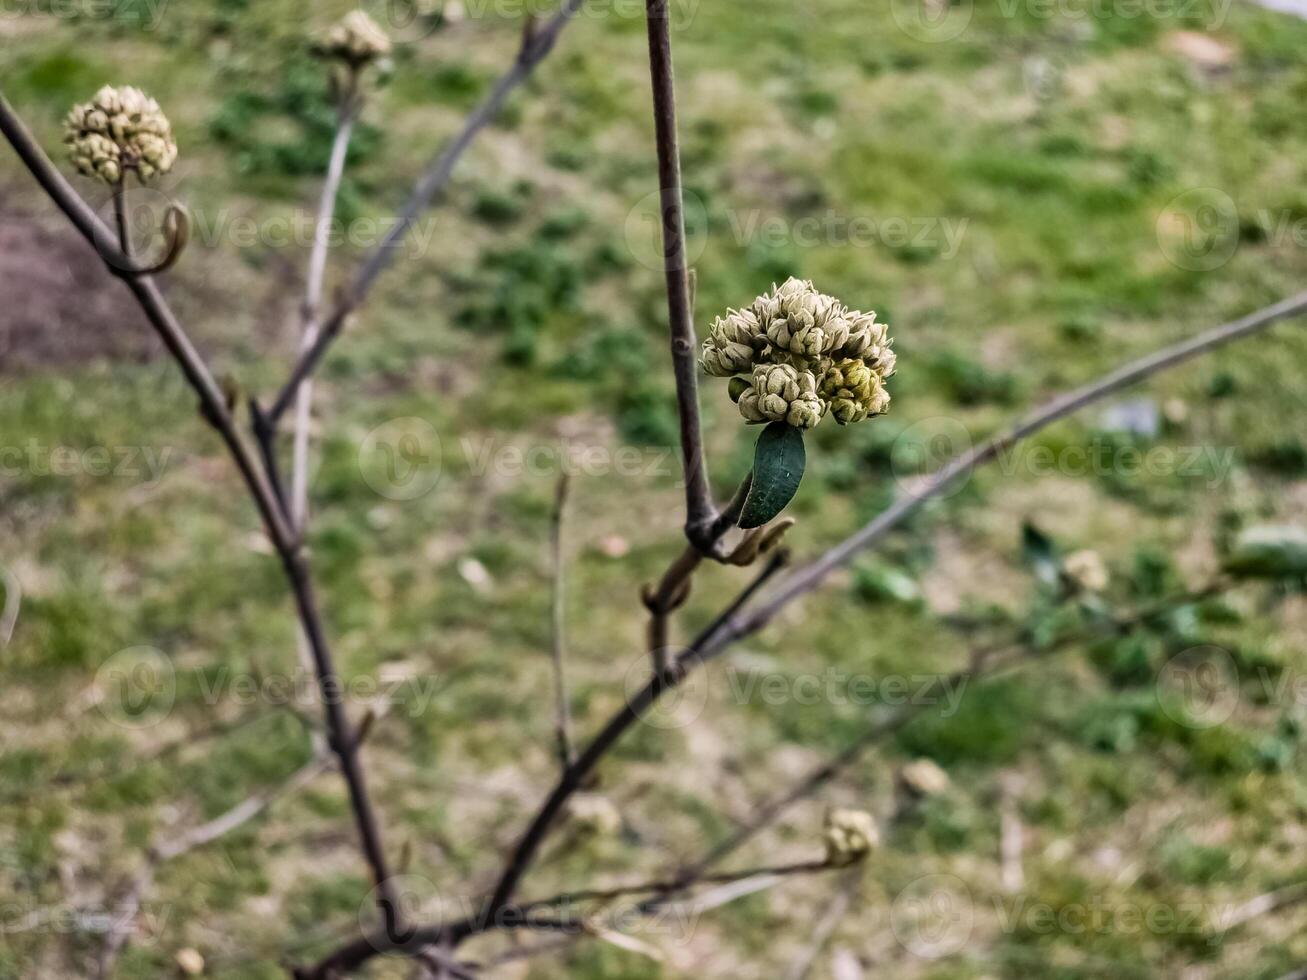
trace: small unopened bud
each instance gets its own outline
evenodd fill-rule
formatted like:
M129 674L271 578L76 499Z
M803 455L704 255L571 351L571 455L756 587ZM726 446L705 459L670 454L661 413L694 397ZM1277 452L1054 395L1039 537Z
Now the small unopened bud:
M326 35L314 47L314 51L321 57L343 62L356 70L389 54L393 43L380 26L364 11L355 9L327 31Z
M828 864L839 867L851 865L865 858L879 843L880 839L877 824L870 813L860 810L836 808L829 811L826 817L823 836Z
M192 948L183 948L176 953L175 961L180 971L187 976L199 976L203 974L205 967L205 962L202 955L196 950Z
M947 774L939 765L929 758L921 758L903 766L899 774L900 782L904 789L912 795L919 798L937 795L946 791L950 785L950 780Z
M1094 550L1086 549L1069 554L1063 562L1063 571L1066 578L1077 590L1085 592L1100 592L1106 589L1109 581L1108 571L1100 555Z

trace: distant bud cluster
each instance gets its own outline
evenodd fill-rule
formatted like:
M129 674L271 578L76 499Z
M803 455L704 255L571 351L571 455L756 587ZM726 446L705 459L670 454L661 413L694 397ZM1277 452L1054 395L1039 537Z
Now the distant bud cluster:
M826 860L831 866L841 867L856 863L862 859L879 844L879 832L874 818L867 811L837 808L828 812L825 822L823 838L826 850Z
M135 172L143 182L170 171L176 159L177 151L170 124L157 102L136 88L103 86L90 102L76 105L70 112L65 122L65 142L69 147L71 160L82 174L113 184L119 183L128 172Z
M333 26L315 47L316 53L325 58L341 61L353 68L358 69L389 54L392 46L390 39L379 25L362 10L354 10Z
M712 323L702 351L702 365L708 374L732 379L730 392L744 418L751 423L782 421L801 429L812 428L829 412L839 424L851 424L886 412L891 399L883 384L894 372L896 359L886 324L876 322L876 314L849 310L833 297L818 292L811 282L793 278L756 299L748 309L732 310Z

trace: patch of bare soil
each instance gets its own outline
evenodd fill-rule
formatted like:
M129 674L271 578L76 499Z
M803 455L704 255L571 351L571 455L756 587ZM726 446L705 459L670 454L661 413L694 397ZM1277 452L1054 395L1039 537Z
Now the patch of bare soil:
M147 361L159 353L162 347L129 294L103 267L94 250L57 216L38 217L14 205L13 196L0 195L0 375L23 373L105 360Z

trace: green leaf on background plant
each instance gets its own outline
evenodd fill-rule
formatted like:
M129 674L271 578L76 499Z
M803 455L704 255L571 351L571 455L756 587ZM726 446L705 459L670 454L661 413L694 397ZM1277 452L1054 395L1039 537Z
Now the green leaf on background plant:
M783 422L771 422L760 435L755 448L752 484L744 504L739 523L740 528L750 529L762 526L779 514L795 496L803 475L806 459L802 431Z
M1061 563L1056 546L1052 539L1032 523L1024 522L1022 529L1022 548L1024 557L1038 581L1047 586L1057 586L1060 579Z
M1296 526L1256 526L1247 529L1240 534L1225 564L1226 570L1241 577L1258 578L1295 578L1307 575L1307 530Z

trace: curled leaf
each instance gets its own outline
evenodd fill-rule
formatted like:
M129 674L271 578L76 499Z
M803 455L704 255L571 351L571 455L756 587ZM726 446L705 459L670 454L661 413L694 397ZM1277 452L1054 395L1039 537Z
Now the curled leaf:
M801 430L783 422L773 422L766 427L760 435L756 444L752 483L738 523L741 528L751 529L760 527L776 517L794 497L801 481L806 463L806 454Z

